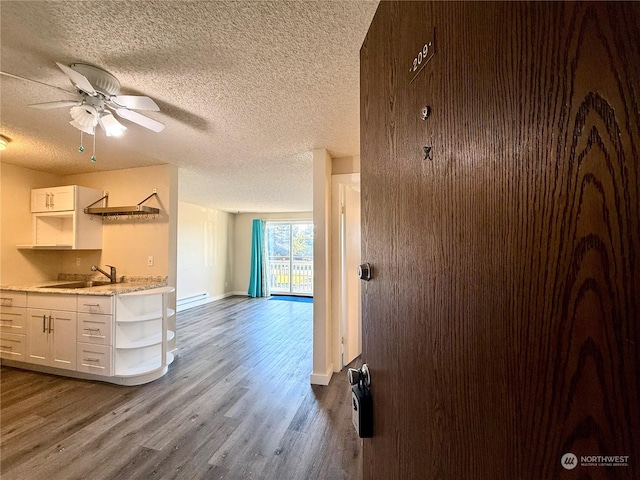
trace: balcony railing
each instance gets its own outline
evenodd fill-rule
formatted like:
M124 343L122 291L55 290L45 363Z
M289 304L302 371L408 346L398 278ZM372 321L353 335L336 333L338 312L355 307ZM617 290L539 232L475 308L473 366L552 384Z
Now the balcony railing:
M269 259L269 274L270 288L271 292L282 293L280 292L295 293L313 294L313 262L310 260L295 260L291 262L286 258L278 257Z

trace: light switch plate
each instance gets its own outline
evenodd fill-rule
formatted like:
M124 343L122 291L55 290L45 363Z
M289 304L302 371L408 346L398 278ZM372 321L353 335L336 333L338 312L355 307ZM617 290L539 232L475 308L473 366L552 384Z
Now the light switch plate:
M152 256L148 256L148 260L147 264L149 267L153 267L154 265L154 257Z

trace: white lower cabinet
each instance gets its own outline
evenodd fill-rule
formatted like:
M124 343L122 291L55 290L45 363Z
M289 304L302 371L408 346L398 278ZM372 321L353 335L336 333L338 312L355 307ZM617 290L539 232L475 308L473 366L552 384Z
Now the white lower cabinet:
M113 315L95 314L77 313L77 342L112 346L112 333Z
M13 359L11 360L25 361L26 355L26 328L27 322L26 293L22 292L0 291L0 358Z
M98 309L94 306L107 301L113 297L102 297L100 303L92 299L86 299L78 296L77 347L77 371L105 376L113 375L112 346L112 336L113 316L108 314L80 313L84 306L90 309ZM103 306L102 311L112 311Z
M77 371L92 374L104 376L112 376L113 372L112 365L112 347L108 345L103 345L78 342L77 347Z
M26 336L24 335L10 333L0 332L0 358L3 358L20 361L26 361Z
M28 333L27 362L69 370L76 370L76 325L77 315L75 311L62 311L28 308Z
M168 307L167 295L175 290L171 287L162 287L116 295L79 295L2 291L2 302L0 306L0 358L19 362L23 368L29 368L28 364L80 372L84 378L93 378L125 385L135 385L150 382L165 374L174 356L167 350L167 342L174 338L175 333L167 329L168 320L176 312Z

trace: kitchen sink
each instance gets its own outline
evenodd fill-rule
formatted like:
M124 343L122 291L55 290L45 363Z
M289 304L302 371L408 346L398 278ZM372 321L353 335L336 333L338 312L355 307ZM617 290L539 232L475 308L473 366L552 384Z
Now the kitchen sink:
M111 282L107 281L79 281L75 282L69 282L51 285L47 285L40 288L51 288L70 289L87 288L107 285L111 285Z

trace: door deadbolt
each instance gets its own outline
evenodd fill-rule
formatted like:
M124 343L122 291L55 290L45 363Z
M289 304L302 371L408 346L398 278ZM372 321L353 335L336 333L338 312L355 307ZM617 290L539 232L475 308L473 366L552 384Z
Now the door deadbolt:
M358 266L358 278L362 280L368 281L371 280L372 276L372 267L369 263L365 263Z

